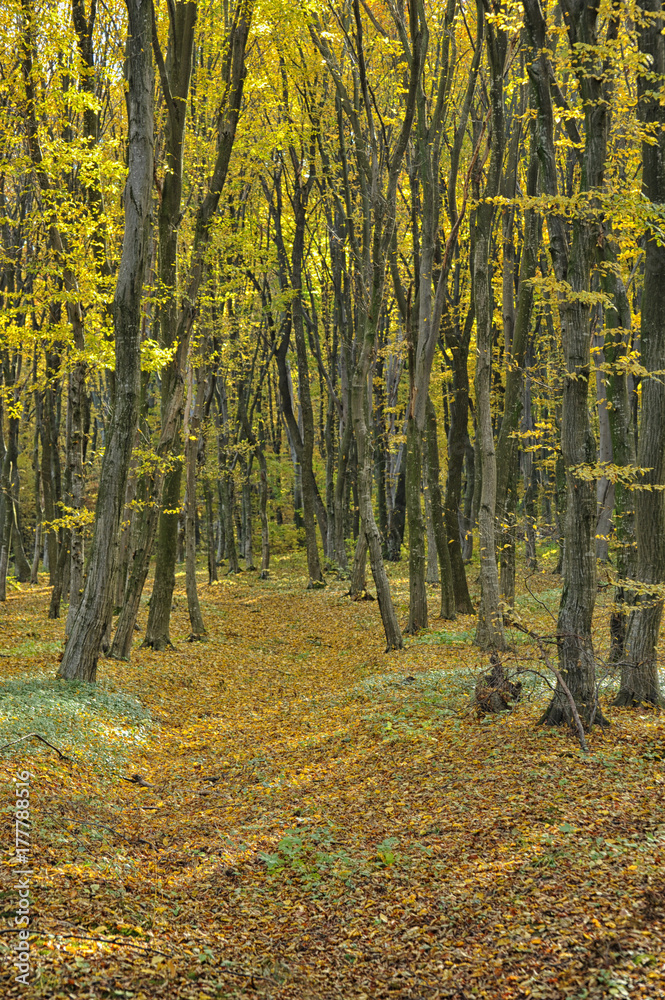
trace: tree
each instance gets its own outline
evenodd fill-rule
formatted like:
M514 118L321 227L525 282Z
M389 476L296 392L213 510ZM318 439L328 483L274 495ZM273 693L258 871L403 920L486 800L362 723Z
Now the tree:
M598 5L581 0L565 1L562 7L584 118L584 145L581 174L581 210L574 216L570 241L562 215L552 212L547 216L554 273L562 291L558 301L565 364L561 440L567 483L567 503L562 593L557 628L560 673L585 721L603 722L603 715L597 710L594 655L591 629L596 593L596 557L595 553L596 495L594 479L584 473L595 465L596 445L589 419L588 407L591 349L590 304L590 274L603 224L598 200L602 190L608 137L609 107L607 91L609 69L599 44ZM529 71L538 113L537 133L543 192L556 200L558 188L554 147L550 65L547 58L545 23L538 0L523 0L535 55ZM558 682L552 701L543 718L549 724L569 723L571 718L571 706L562 684ZM616 32L617 20L610 20L608 33Z
M142 295L150 245L153 173L153 108L154 74L151 49L152 5L148 0L127 0L128 22L128 171L124 197L125 223L122 253L113 305L115 344L115 369L113 411L103 460L95 518L94 535L84 590L58 674L67 679L94 681L102 634L106 625L112 600L112 586L126 483L139 410L141 314Z
M484 8L478 3L478 18L485 17L488 59L490 68L490 160L484 197L476 210L472 270L477 332L476 398L481 465L481 492L479 516L480 574L481 594L476 635L476 641L483 649L504 650L505 642L502 617L499 607L499 585L495 535L496 480L496 459L491 409L492 299L490 264L492 231L495 214L494 200L499 192L505 143L503 78L507 49L507 35L502 26L494 21L500 12L500 6L492 6L484 0Z
M393 17L406 57L406 90L403 115L394 142L390 145L381 122L376 120L368 79L362 17L358 0L352 0L353 31L352 74L354 90L350 94L345 82L340 61L334 55L322 25L316 19L310 26L311 35L333 78L341 107L354 137L353 153L361 192L362 215L350 228L351 251L353 256L357 315L356 358L351 381L352 422L358 457L358 491L362 529L365 534L388 648L402 648L402 635L395 614L382 555L380 535L375 520L371 499L372 469L372 448L367 419L367 383L375 347L385 287L385 275L394 231L397 184L413 122L423 56L423 28L419 20L415 0L408 4L408 24L403 13L394 9ZM347 170L345 200L347 205L351 204Z
M662 488L665 483L665 385L659 372L665 367L665 248L656 224L652 223L647 231L641 325L641 360L646 373L642 380L642 401L637 466L643 471L636 497L635 521L637 542L637 579L642 586L636 597L636 606L629 618L622 661L621 686L616 700L619 705L661 704L656 651L664 600L654 586L665 582L665 495ZM639 113L644 129L642 152L643 192L654 213L665 203L665 176L663 169L665 154L665 110L660 95L665 77L664 14L660 0L649 0L642 6L638 31L639 47L644 59L639 79Z

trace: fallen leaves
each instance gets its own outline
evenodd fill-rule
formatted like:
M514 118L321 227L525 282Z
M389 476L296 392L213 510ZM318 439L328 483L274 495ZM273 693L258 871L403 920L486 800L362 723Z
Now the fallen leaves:
M210 642L163 653L134 649L131 664L100 663L103 683L141 699L154 721L142 722L142 743L128 738L124 753L100 768L104 755L78 742L71 762L38 745L1 761L7 783L17 762L29 759L34 797L34 996L200 999L206 997L337 998L579 998L665 996L662 934L665 923L665 811L660 790L665 732L658 716L616 712L611 731L590 737L591 755L584 759L570 733L533 728L540 709L537 694L514 711L480 724L466 708L483 664L466 640L468 622L453 623L398 652L380 656L381 626L376 606L348 601L341 583L313 592L298 587L287 565L262 583L247 575L200 592ZM26 595L7 610L49 640L59 625L42 620L48 594ZM45 671L42 655L31 664L2 658L4 676ZM179 600L172 631L182 644L189 633L185 602ZM2 970L4 996L22 995L7 963ZM11 861L12 836L5 802L2 841L6 861ZM2 904L6 922L13 916L10 867ZM120 717L108 722L108 739L131 726ZM89 739L106 739L98 727Z

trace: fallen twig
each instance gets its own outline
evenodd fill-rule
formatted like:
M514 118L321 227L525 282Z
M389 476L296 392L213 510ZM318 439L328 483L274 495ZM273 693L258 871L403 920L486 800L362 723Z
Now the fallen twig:
M64 754L55 746L38 733L30 733L14 741L7 743L0 747L0 751L6 748L17 744L32 737L36 738L46 745L57 752L60 758L73 762L73 759Z
M537 643L542 659L555 676L569 703L577 731L581 749L586 753L590 753L586 741L583 726L574 699L570 690L557 667L556 668L545 650L543 639L531 630L517 622L513 622L513 627L522 632L528 635Z

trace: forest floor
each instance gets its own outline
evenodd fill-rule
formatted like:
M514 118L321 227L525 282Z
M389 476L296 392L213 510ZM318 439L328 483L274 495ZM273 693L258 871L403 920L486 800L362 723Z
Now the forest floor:
M329 573L325 590L306 591L302 560L275 558L269 581L248 572L199 589L210 641L189 645L184 577L179 575L172 629L176 649L158 654L135 646L130 664L100 659L97 688L54 680L65 621L47 621L48 587L14 589L0 613L0 743L37 731L70 759L33 739L0 753L3 868L0 991L3 996L201 1000L218 997L366 1000L370 998L665 998L665 717L657 713L620 711L604 705L612 728L589 736L590 755L582 755L573 733L536 726L548 692L541 677L524 674L524 698L512 711L480 719L472 705L475 683L488 664L473 644L474 619L435 620L401 652L386 654L377 603L349 601L346 582ZM18 897L14 860L14 776L24 769L31 771L30 984L15 983L11 944ZM553 632L560 578L541 572L519 591L518 610L531 629ZM390 567L401 619L406 620L407 564ZM521 633L510 632L519 663L547 673ZM607 608L598 608L598 638L607 634Z

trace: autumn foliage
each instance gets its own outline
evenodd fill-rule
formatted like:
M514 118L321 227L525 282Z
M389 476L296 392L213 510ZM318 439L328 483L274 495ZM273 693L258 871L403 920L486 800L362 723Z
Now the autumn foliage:
M182 583L176 591L175 650L166 654L135 648L130 665L104 660L96 692L81 693L75 715L33 703L31 728L41 727L68 759L37 743L2 753L5 929L10 929L14 906L10 788L17 765L33 773L32 952L35 975L26 994L8 963L9 935L3 936L2 996L182 998L485 997L490 998L657 997L665 994L663 843L665 730L659 715L610 710L612 729L590 735L590 755L581 754L574 732L536 727L545 692L523 673L524 697L510 712L479 717L474 704L475 683L489 666L471 642L473 618L435 625L398 653L380 654L381 622L376 602L352 603L341 580L322 590L304 590L303 562L281 559L268 582L246 574L199 591L211 630L207 644L190 644ZM44 618L49 593L15 593L2 608L1 670L8 692L3 695L3 734L15 739L21 707L19 679L34 678L56 703L64 682L53 682L62 627ZM547 630L548 613L525 592L518 605L531 624ZM513 664L538 667L538 652L515 634ZM528 583L536 598L549 605L556 579L545 573ZM401 615L406 613L407 581L392 572ZM53 717L71 721L52 728Z

